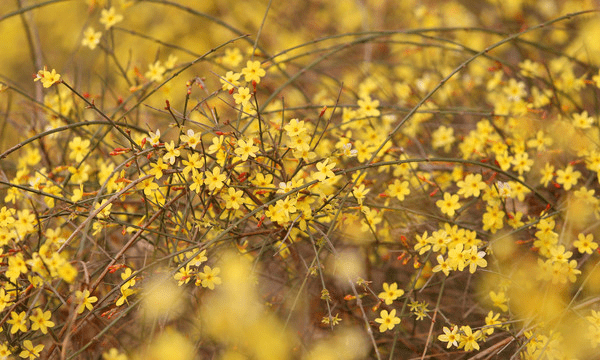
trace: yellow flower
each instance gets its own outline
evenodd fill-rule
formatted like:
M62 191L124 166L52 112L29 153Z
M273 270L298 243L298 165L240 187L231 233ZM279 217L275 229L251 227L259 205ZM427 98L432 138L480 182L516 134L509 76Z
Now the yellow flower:
M116 302L115 305L117 306L121 306L125 303L129 304L127 298L131 295L135 293L135 290L128 288L124 288L122 286L120 290L122 295Z
M187 145L191 148L195 149L198 144L200 143L201 137L201 133L195 133L192 129L188 129L186 133L188 135L181 135L180 137L181 141L187 143Z
M102 210L100 210L96 216L98 217L96 218L103 220L109 218L110 214L110 211L112 207L112 203L105 204L108 202L108 199L103 199L102 202L96 204L95 206L95 210L102 208Z
M364 184L360 184L359 186L354 188L352 191L353 194L358 203L362 205L364 200L366 196L370 191L370 189L366 189Z
M589 116L587 111L584 111L580 114L574 113L573 116L573 125L578 128L582 129L586 129L591 128L594 122L593 118Z
M7 324L11 324L12 325L10 333L13 334L17 333L18 331L27 332L27 323L26 312L24 311L20 312L22 313L17 313L13 311L10 315L11 315L11 319L6 321Z
M93 308L93 303L97 302L98 298L95 296L90 296L90 294L89 290L85 289L83 292L78 290L75 294L77 303L79 303L77 310L76 310L78 314L81 314L84 310L86 307L90 312Z
M166 62L165 63L165 67L168 69L173 69L178 59L178 57L172 54L170 54Z
M192 180L192 184L189 186L191 190L197 193L201 193L201 187L203 186L204 182L203 173L193 172Z
M597 248L598 248L598 244L593 241L593 234L591 234L585 235L580 233L579 235L578 233L578 240L573 243L574 246L577 247L579 252L583 254L584 253L592 254L593 251Z
M429 238L427 231L425 231L422 236L416 235L415 237L417 241L417 243L414 247L415 251L419 251L420 256L431 249L431 243L433 240L430 236Z
M546 163L544 169L540 171L542 175L542 177L540 180L540 184L541 184L545 187L547 186L549 182L553 179L554 175L554 166L553 166L548 163Z
M247 160L249 156L254 157L256 157L256 153L259 149L258 147L253 144L251 140L243 141L245 140L240 139L237 143L238 147L235 149L235 153L243 160L241 161L245 161Z
M44 88L48 88L54 84L55 83L60 81L61 74L56 73L56 69L52 69L52 72L48 71L46 67L45 66L44 69L38 71L34 80L35 81L41 80L42 84Z
M92 27L88 27L84 32L83 36L82 45L88 47L92 50L94 50L99 43L101 38L102 34L101 32L96 32Z
M1 313L4 309L12 304L10 293L6 293L5 289L1 287L0 292L0 311Z
M459 196L455 194L452 195L448 193L444 193L443 199L437 200L436 204L441 211L445 214L451 217L455 215L456 210L460 208L461 204L459 202Z
M102 359L105 360L127 360L127 355L119 353L119 351L115 348L111 348L108 352L104 352L102 355Z
M69 157L70 159L74 159L77 162L81 162L87 153L90 143L91 142L87 139L82 140L80 137L75 137L69 142L68 146L70 150Z
M503 88L503 91L506 95L508 100L515 102L519 101L523 97L527 94L525 89L526 85L522 82L517 82L515 79L511 78L507 86Z
M438 264L431 270L435 273L441 271L447 276L449 275L450 271L452 268L450 265L449 261L444 259L442 255L437 255L437 258Z
M136 283L136 277L132 277L130 280L129 278L132 276L133 272L131 268L126 268L122 274L121 272L121 279L125 281L125 280L129 279L128 281L124 283L121 287L122 289L124 288L128 288L134 286Z
M487 328L483 330L484 334L490 335L494 332L494 328L501 327L497 325L502 323L498 319L500 315L499 313L498 313L494 315L493 311L490 311L486 317L485 321L486 323Z
M3 343L0 343L0 358L9 359L12 352L9 350L7 341Z
M103 9L101 13L100 23L104 24L107 31L109 29L117 23L122 21L124 17L120 14L116 14L115 8L111 7L110 9Z
M448 262L453 270L463 271L467 263L466 251L463 250L464 246L463 243L459 243L448 251Z
M250 91L248 88L244 87L240 87L239 89L238 87L238 92L236 94L232 94L236 104L242 104L242 106L246 106L248 104L251 97Z
M523 172L527 172L531 169L531 165L535 162L531 159L529 159L529 154L525 152L521 152L516 154L512 160L513 168L515 170L522 176Z
M149 133L150 135L149 139L147 136L147 138L152 146L158 146L160 143L160 130L157 130L155 133L151 132Z
M508 300L505 295L505 293L501 291L497 293L493 291L490 291L489 295L494 305L495 306L499 308L504 312L508 311L508 306L505 304L509 301Z
M483 231L491 230L492 234L504 227L504 221L503 223L504 216L504 212L497 206L486 206L486 211L483 215L482 219L483 225Z
M162 158L158 158L157 162L156 163L152 163L149 165L153 168L147 172L149 173L147 174L154 175L156 180L161 179L159 178L163 176L163 171L168 169L168 165L164 163Z
M404 290L400 289L398 289L398 286L396 282L395 282L390 285L384 281L383 286L383 292L379 293L378 297L384 300L386 305L390 305L394 302L393 301L400 297L404 294Z
M241 190L237 190L237 192L234 188L230 187L228 190L228 194L223 195L222 197L226 202L226 208L229 209L234 209L236 210L240 208L240 206L247 202L246 201L246 200L243 196L243 191Z
M167 161L168 162L172 165L174 164L176 158L180 156L180 151L177 147L176 149L173 141L168 142L170 143L165 143L165 148L167 151L163 156L163 160Z
M288 124L284 126L284 130L286 131L287 135L291 137L298 136L302 133L306 131L307 131L307 127L304 125L304 121L298 121L298 119L292 119Z
M473 333L470 326L464 326L460 329L465 333L460 337L459 349L460 348L464 347L465 351L470 351L474 349L479 351L479 345L477 342L481 337L481 331L479 330Z
M401 320L400 318L396 317L396 308L390 311L389 314L387 310L382 310L380 313L380 318L376 318L374 321L381 324L379 328L380 332L384 332L388 330L392 330L395 326L395 325L400 324Z
M466 198L472 196L479 197L481 190L486 189L486 184L482 180L481 174L468 174L462 182L462 180L457 182L457 186L460 188L458 192L459 195L463 195Z
M208 266L204 266L203 272L198 274L198 279L196 285L200 284L204 287L213 290L215 286L221 284L221 278L217 276L220 272L220 268L216 267L212 269Z
M206 261L207 261L206 252L206 250L203 250L198 253L194 254L196 253L193 251L188 252L185 254L186 258L191 258L190 262L189 260L189 265L194 266L198 266L202 263Z
M242 75L239 73L235 73L232 71L228 71L224 76L220 78L220 81L222 85L222 90L227 91L232 91L232 90L240 85L239 79Z
M569 191L572 186L576 185L581 174L579 171L574 171L572 166L568 165L564 170L559 170L556 172L557 176L556 182L561 185L563 185L564 190Z
M387 190L388 194L393 197L396 197L399 201L403 201L404 200L406 195L410 194L409 182L407 181L401 181L397 179L395 179L394 183L389 185L388 184Z
M0 228L2 228L12 224L15 222L15 218L13 216L16 212L16 210L12 208L8 208L4 205L0 210Z
M188 283L194 273L194 270L192 269L190 264L189 263L184 267L180 268L178 272L174 275L174 279L178 281L178 286L181 286Z
M151 81L158 81L156 82L162 81L164 77L163 76L166 70L166 68L165 67L161 65L160 61L157 61L153 64L149 64L149 70L143 75Z
M311 141L310 135L306 134L299 134L301 135L291 137L289 147L296 150L297 151L304 152L308 152L310 149L310 139Z
M216 136L212 139L212 143L209 147L207 152L208 154L212 154L224 148L223 147L224 138L221 134L220 136Z
M225 55L221 58L222 64L231 68L234 68L238 66L243 59L240 49L236 48L228 48L226 49L225 50Z
M29 318L31 322L31 330L40 330L44 335L48 332L47 328L50 327L50 328L55 326L54 322L51 321L51 312L49 311L43 312L40 308L36 308L33 313Z
M60 267L58 268L57 272L60 277L68 283L73 283L73 282L78 274L77 269L67 261L64 261Z
M466 250L466 259L469 266L469 272L474 273L478 267L486 267L488 262L484 259L485 253L486 255L485 251L478 251L477 246L471 246L470 250Z
M319 181L324 181L325 179L334 177L335 175L332 170L335 166L337 164L333 163L328 164L329 159L327 159L323 161L316 164L317 170L317 172L313 173L313 178Z
M243 74L246 82L253 82L260 83L261 77L265 76L266 73L264 69L262 69L259 61L248 61L246 67L242 69L241 73Z
M330 323L334 326L338 324L342 319L341 320L338 316L339 314L334 315L336 316L324 316L321 321L322 324L329 325Z
M194 174L199 169L203 166L205 161L203 157L201 158L199 154L198 153L194 153L192 154L188 154L188 158L187 160L183 160L182 163L184 165L183 174L186 178L190 171Z
M80 184L80 187L76 189L74 189L73 194L70 199L73 202L77 202L82 199L83 195L83 184Z
M437 130L433 132L432 137L432 145L434 149L437 149L443 147L446 152L450 151L451 146L455 140L454 133L454 129L450 127L450 128L444 126L440 126Z
M210 191L217 189L221 189L222 188L227 177L225 174L221 174L220 172L220 168L216 167L212 169L212 174L211 172L207 172L206 177L204 181L205 184L208 185Z
M458 347L458 342L460 341L461 335L457 333L458 329L458 327L457 326L453 326L451 331L448 327L444 327L443 330L444 334L438 336L438 340L445 342L447 342L447 348L449 348L453 345Z
M36 345L35 348L30 340L25 340L23 343L23 348L26 350L20 351L22 352L18 355L22 358L29 358L29 360L33 360L39 358L40 356L40 352L44 349L44 345L42 344Z
M379 100L372 100L369 96L358 100L357 103L359 107L358 113L360 117L376 117L380 115L380 111L376 108L379 106Z

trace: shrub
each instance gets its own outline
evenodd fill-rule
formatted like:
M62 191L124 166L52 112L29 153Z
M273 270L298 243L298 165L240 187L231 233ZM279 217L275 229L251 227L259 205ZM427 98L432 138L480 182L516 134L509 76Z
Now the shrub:
M563 359L597 357L600 334L598 247L600 144L598 97L600 83L597 15L591 1L435 2L422 6L412 1L321 2L131 1L50 2L3 4L3 36L12 46L2 61L2 88L0 250L0 358L123 359L246 359L458 358L473 356ZM28 76L24 63L36 70L33 81Z

